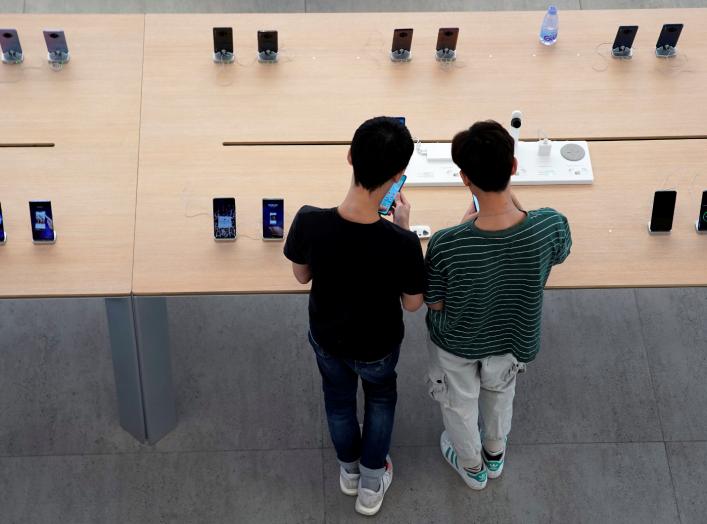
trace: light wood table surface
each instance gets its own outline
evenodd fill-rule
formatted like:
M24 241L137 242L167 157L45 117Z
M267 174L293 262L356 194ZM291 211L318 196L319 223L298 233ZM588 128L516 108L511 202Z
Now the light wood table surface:
M0 65L0 99L2 103L0 133L0 144L55 143L54 148L0 147L0 198L9 242L0 248L0 297L107 295L128 295L131 290L141 86L144 15L3 15L1 24L18 30L25 57L23 65ZM34 245L31 239L28 200L51 200L58 239L55 245ZM50 68L42 32L43 28L64 29L72 60L58 72Z
M300 292L308 289L298 284L292 275L290 263L282 255L283 243L260 241L262 197L284 197L287 229L300 205L332 206L339 204L349 184L351 173L346 160L347 146L248 146L225 148L213 144L194 151L184 147L142 160L138 202L133 292L137 294ZM516 194L527 209L550 206L568 215L575 241L570 259L554 269L548 287L595 287L696 286L707 285L707 236L694 233L702 189L707 189L707 147L704 140L601 142L589 144L596 178L593 186L516 187ZM469 194L462 188L409 188L405 191L412 204L412 224L429 224L435 230L455 224L468 206ZM669 236L650 236L647 231L654 189L677 187L678 198L673 231ZM212 239L212 197L235 196L240 237L235 242L217 243Z
M374 115L405 116L412 133L423 140L447 140L477 119L492 118L506 124L513 110L521 109L525 117L522 138L535 139L540 128L555 138L707 137L707 9L560 11L559 42L549 49L537 41L543 12L278 14L150 14L146 16L143 119L141 128L145 144L169 150L191 140L200 143L257 143L348 142L357 124ZM237 65L217 65L211 61L213 26L234 27ZM453 65L437 64L433 55L439 26L459 26L458 59ZM663 23L685 23L677 57L668 61L654 57L654 48ZM256 30L278 29L282 61L275 66L256 62ZM620 24L639 25L633 61L610 59L610 46ZM395 65L388 59L394 28L413 27L412 62Z

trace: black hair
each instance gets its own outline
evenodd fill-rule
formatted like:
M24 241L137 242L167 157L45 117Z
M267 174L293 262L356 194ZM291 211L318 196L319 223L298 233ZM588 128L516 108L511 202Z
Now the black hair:
M407 167L414 150L414 143L410 133L406 126L397 119L389 117L376 117L363 122L355 132L351 145L351 156L353 167L355 184L373 192Z
M514 157L514 140L505 128L497 122L492 120L475 122L469 129L459 132L452 141L452 158L454 162L474 185L485 192L501 192L507 188L512 173Z

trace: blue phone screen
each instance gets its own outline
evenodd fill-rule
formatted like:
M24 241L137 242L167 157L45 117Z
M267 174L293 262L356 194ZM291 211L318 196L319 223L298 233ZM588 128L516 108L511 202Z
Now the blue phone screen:
M389 214L395 200L395 198L398 193L402 188L406 180L406 176L404 174L399 181L393 184L393 185L385 196L381 201L379 207L379 214L384 215Z
M268 239L282 239L284 236L284 199L263 199L263 215L262 219L263 231L263 238Z
M53 241L55 237L51 204L49 201L44 201L40 202L29 202L32 233L33 241Z
M235 198L213 198L214 235L215 239L224 240L231 240L236 238L236 213Z

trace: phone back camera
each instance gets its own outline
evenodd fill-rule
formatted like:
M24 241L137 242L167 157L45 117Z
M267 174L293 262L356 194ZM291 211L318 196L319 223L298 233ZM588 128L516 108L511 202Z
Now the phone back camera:
M452 35L455 34L451 31L447 31L443 34L448 37L454 36Z
M59 38L59 35L56 33L51 33L49 36L54 39Z
M406 32L400 32L399 35L401 38L406 38L408 35L408 33Z
M4 33L3 32L3 37L7 39L9 39L13 37L12 33L6 33L8 32Z

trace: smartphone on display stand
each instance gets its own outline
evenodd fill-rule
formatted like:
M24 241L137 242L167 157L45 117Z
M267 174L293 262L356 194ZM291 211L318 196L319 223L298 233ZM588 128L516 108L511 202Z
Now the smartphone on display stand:
M51 201L30 201L29 203L31 230L32 228L32 237L34 243L53 243L56 239L56 234L51 204Z
M3 245L6 241L7 239L6 234L4 228L4 223L1 204L0 205L0 245Z
M50 60L61 62L68 62L69 58L69 50L65 35L63 30L44 30L43 32Z
M233 36L233 30L229 27L213 27L214 53L227 52L225 53L234 53Z
M651 220L648 226L649 232L655 234L668 234L672 229L674 212L675 208L677 191L673 190L660 190L655 192L651 217Z
M217 241L232 241L236 239L237 232L236 225L236 209L235 198L231 197L217 197L213 199L213 215L214 239Z
M2 52L2 61L6 63L19 63L23 61L23 55L22 50L17 32L15 29L0 29L0 48Z
M284 239L284 200L280 198L264 198L262 202L262 238L266 241L280 241Z
M258 53L278 53L278 32L275 30L268 30L264 31L257 31L258 47Z
M700 209L700 213L696 224L696 228L699 233L707 234L707 190L702 192L702 196Z
M402 176L398 182L394 183L388 192L381 201L379 205L379 215L384 216L389 215L394 204L396 195L400 192L406 180L406 175L402 175Z
M436 51L455 51L457 43L458 38L459 28L440 28L438 33L438 37L436 47Z
M622 55L630 56L634 40L638 30L638 26L620 26L617 31L612 47L612 51L615 56Z
M662 28L656 46L656 53L660 56L673 56L684 24L665 24Z

